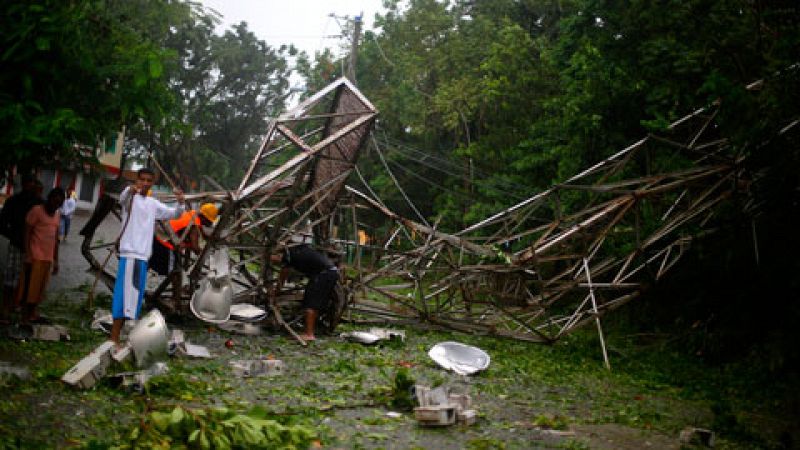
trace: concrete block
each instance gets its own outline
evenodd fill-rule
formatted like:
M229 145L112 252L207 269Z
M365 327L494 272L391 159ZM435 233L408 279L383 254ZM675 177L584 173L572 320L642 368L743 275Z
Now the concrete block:
M58 325L48 325L34 324L32 327L33 334L32 335L32 339L48 341L70 341L70 336L66 327Z
M439 405L437 406L422 406L414 408L415 419L422 425L429 426L448 426L454 424L456 420L456 408L449 405Z
M467 410L456 410L456 416L458 423L462 424L466 426L471 426L476 422L477 418L477 414L476 410L467 409Z
M126 345L118 350L114 349L111 349L110 354L111 357L115 362L122 363L131 359L133 355L133 349L128 345Z
M112 360L112 352L115 348L115 344L111 341L105 341L93 350L91 353L97 356L106 368L111 364Z
M457 410L462 411L469 410L472 405L471 397L467 394L456 394L450 393L448 397L448 403L454 406L456 406Z
M449 390L444 386L437 387L432 389L426 386L420 385L414 385L414 396L420 406L435 406L448 404Z
M95 385L105 374L112 361L111 351L114 347L114 343L110 341L105 341L64 374L61 379L63 382L82 389L88 389Z
M62 376L61 380L68 384L81 389L88 389L95 385L105 374L107 366L97 354L91 353L80 361Z

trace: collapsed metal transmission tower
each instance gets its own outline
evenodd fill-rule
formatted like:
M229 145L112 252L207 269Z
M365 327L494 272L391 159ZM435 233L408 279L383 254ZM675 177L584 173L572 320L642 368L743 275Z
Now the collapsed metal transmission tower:
M266 136L237 190L195 193L186 199L222 202L220 219L200 255L185 254L177 284L166 278L150 295L156 298L172 296L176 310L182 311L209 270L209 254L224 247L231 255L230 269L235 288L235 301L269 306L280 324L282 300L268 295L274 276L268 256L288 244L291 236L312 230L317 245L349 256L338 306L328 319L333 328L346 305L348 318L414 322L532 341L552 342L587 323L599 322L599 318L640 295L645 287L661 278L680 259L693 239L711 231L716 208L735 194L746 191L749 182L739 158L714 123L718 105L702 108L673 123L663 133L653 133L559 184L460 231L450 232L400 216L386 207L374 194L366 194L346 184L378 114L372 104L344 77L269 123ZM372 236L368 243L359 234L361 220L384 222L382 236ZM102 270L87 243L84 252L96 270ZM114 281L107 271L102 279Z

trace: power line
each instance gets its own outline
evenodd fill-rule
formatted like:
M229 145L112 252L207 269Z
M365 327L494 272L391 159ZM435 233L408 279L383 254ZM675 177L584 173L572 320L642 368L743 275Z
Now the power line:
M384 145L399 152L413 161L432 169L457 178L468 179L468 172L463 167L453 162L419 150L393 139L389 138L384 131ZM482 170L476 168L475 172L483 179L482 182L500 193L514 197L518 199L523 199L527 197L526 193L520 191L516 185L494 177ZM438 163L438 165L427 162L425 159L430 159Z
M394 150L399 152L413 161L431 169L451 176L456 178L467 179L466 173L462 172L458 174L431 163L415 157L411 153L402 153L408 150L403 150L398 147L394 147ZM517 192L512 192L504 189L502 180L494 178L480 180L480 184L482 184L490 187L494 190L502 194L518 199L523 199L527 197Z

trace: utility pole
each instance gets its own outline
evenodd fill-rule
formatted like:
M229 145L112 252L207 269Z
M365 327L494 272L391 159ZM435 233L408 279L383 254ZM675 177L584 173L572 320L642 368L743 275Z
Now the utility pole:
M348 62L347 77L355 86L356 82L356 67L358 47L361 32L363 11L362 13L354 18L354 27L353 36L351 42L351 49Z

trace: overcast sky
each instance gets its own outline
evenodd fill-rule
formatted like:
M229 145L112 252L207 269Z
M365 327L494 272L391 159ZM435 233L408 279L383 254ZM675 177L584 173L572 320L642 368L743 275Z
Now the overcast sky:
M372 29L375 12L384 13L381 0L201 0L204 6L212 8L223 15L222 30L230 28L230 25L245 21L258 38L264 40L272 47L278 47L283 44L293 44L299 49L305 51L313 58L314 52L329 47L338 55L341 40L331 36L341 35L341 29L336 19L329 16L333 13L337 16L348 16L352 18L363 13L364 30ZM344 19L338 19L343 25Z

